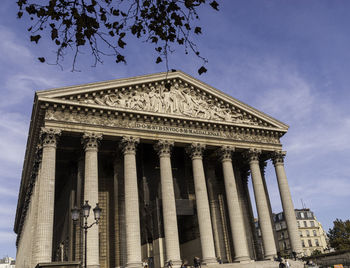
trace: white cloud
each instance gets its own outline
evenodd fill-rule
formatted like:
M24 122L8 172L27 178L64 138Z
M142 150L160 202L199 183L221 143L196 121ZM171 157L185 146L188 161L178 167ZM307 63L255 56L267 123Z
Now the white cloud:
M0 149L1 153L0 155L1 165L9 166L14 166L18 167L22 163L24 154L25 146L28 130L28 125L27 118L21 114L15 113L7 113L0 110Z
M20 41L12 31L5 27L1 25L0 26L0 34L1 38L0 47L1 51L5 52L7 53L2 53L2 58L1 56L0 61L7 62L7 65L9 61L18 64L22 63L22 65L25 61L32 60L33 56L27 47L23 46Z

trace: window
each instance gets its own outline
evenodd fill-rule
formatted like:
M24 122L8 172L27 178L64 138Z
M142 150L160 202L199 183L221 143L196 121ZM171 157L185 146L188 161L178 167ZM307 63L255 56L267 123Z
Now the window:
M284 232L281 232L281 239L284 239Z
M281 228L284 229L286 228L286 222L281 222Z
M311 227L315 227L315 225L314 221L310 221L310 223Z
M283 249L286 249L287 247L285 240L283 243Z
M300 214L301 218L305 218L304 212L301 212Z
M317 236L317 234L316 230L313 230L313 236Z
M312 218L313 217L312 212L307 212L307 216L308 218Z
M308 243L309 247L312 247L312 243L311 239L308 239Z
M316 246L320 246L319 243L318 239L315 239L315 244Z
M307 222L305 221L303 221L304 225L304 227L307 227Z
M301 240L302 244L302 247L305 247L305 243L304 240Z
M310 234L309 230L306 230L306 236L309 237L310 235Z
M302 237L303 235L302 231L299 231L300 236Z
M279 214L278 215L278 219L281 220L283 219L283 214L281 213Z
M278 222L276 225L276 230L280 230L281 228L280 224Z

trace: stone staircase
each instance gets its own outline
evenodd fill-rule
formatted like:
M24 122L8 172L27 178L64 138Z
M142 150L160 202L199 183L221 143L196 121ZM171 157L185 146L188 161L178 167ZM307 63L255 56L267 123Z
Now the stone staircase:
M239 263L234 263L220 264L216 264L208 266L206 267L211 268L278 268L279 266L279 262L275 261L251 261L253 262ZM298 261L288 260L289 264L290 264L290 268L304 268L304 265L302 261Z

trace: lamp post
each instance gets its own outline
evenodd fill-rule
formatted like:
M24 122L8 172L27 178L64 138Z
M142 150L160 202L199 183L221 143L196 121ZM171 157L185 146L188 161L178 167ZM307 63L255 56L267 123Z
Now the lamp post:
M85 252L84 259L84 267L86 268L87 266L87 233L88 229L92 227L94 224L98 224L100 219L102 209L99 206L96 202L96 206L93 210L95 220L92 224L88 225L87 219L88 219L90 212L91 206L89 205L87 199L81 209L78 209L76 205L71 210L72 219L74 223L75 224L76 224L82 212L84 219L84 224L80 226L79 224L80 228L84 229L84 237L85 241L84 242L85 246L84 251Z

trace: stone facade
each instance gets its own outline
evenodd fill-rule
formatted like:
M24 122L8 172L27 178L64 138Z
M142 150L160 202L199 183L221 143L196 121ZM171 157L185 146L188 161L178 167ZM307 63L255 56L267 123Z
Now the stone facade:
M290 217L294 209L284 167L282 146L279 139L288 131L288 126L273 118L177 70L168 74L157 74L36 92L14 228L17 235L17 264L21 267L34 267L39 263L84 261L84 241L87 245L87 267L142 267L142 262L147 259L151 267L163 267L170 261L175 268L183 262L191 263L195 255L208 265L215 265L218 261L247 263L261 259L269 260L275 257L277 252L272 228L271 209L265 180L260 164L268 159L273 160L288 228L293 250L302 253L295 217ZM81 207L86 199L92 207L98 202L103 211L99 224L89 229L86 242L80 228L81 218L76 225L71 221L70 209L75 206ZM249 172L252 176L257 210L262 221L263 255L259 249L247 184ZM89 225L94 221L93 216L89 216Z
M309 256L316 250L320 251L322 253L329 251L328 240L326 233L323 228L321 223L317 219L313 212L310 209L307 208L303 209L294 209L294 218L296 219L297 229L299 234L298 238L301 243L303 255L306 257ZM289 235L289 231L286 218L283 211L273 215L273 219L275 231L275 238L278 251L280 252L282 256L292 256L292 251L293 245ZM261 238L261 231L258 222L256 222L257 232Z

